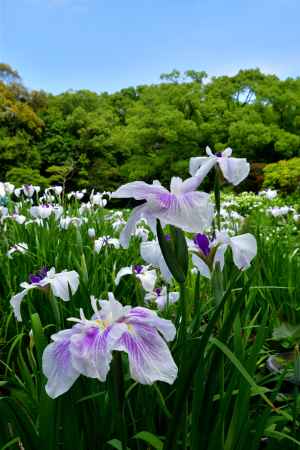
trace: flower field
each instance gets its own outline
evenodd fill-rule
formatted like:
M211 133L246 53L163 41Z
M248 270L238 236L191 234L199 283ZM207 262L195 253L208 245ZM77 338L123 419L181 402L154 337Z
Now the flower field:
M250 173L247 160L232 157L230 149L214 154L207 148L207 155L191 159L189 179L172 178L169 190L156 181L152 184L136 181L119 187L116 191L99 193L92 190L65 192L61 185L45 189L30 185L16 187L9 183L0 183L0 449L51 450L58 449L95 450L99 449L220 450L297 449L300 445L299 420L300 344L300 206L296 199L288 200L271 189L258 193L228 194L228 186L237 186ZM201 184L207 176L214 176L214 192L201 192ZM135 200L134 209L125 209L131 200Z

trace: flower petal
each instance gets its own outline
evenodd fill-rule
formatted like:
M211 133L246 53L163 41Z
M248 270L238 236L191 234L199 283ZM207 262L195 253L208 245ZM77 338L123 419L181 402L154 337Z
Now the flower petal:
M238 185L242 181L248 176L250 169L250 165L245 158L220 157L218 159L218 163L224 176L226 180L234 185Z
M145 204L141 204L143 205L138 206L132 210L131 214L129 217L127 222L120 235L120 243L123 248L128 248L130 239L131 236L134 231L136 224L138 221L142 216L144 212L146 212Z
M163 336L166 341L171 341L175 339L176 333L176 329L173 323L169 320L163 319L159 317L155 311L146 308L140 307L135 307L130 310L126 315L126 323L133 324L146 324L157 329Z
M210 269L209 268L205 262L198 256L194 254L192 256L192 260L194 265L200 273L200 274L206 278L210 279L211 277Z
M74 331L72 330L65 330L58 333L52 337L56 340L47 346L44 351L42 359L42 363L43 371L48 380L45 388L47 393L51 398L55 398L69 390L79 376L79 372L72 365L70 349L70 339Z
M190 158L189 167L189 172L193 177L196 174L199 168L203 167L211 158L207 156L208 157L192 157Z
M111 198L133 198L139 200L147 199L149 195L154 195L168 192L164 187L156 183L150 184L146 183L142 181L137 181L128 183L120 187L114 192L112 193Z
M36 287L37 286L31 286L33 287L28 287L19 293L13 296L10 301L10 305L12 306L15 317L18 321L22 321L21 312L21 303L23 299L27 293L29 289L32 289Z
M168 268L161 251L159 244L157 240L142 242L140 245L140 252L143 259L149 264L156 268L159 268L165 281L169 283L172 279L172 275Z
M157 277L156 270L145 270L145 271L139 274L136 274L136 277L140 280L143 287L146 291L153 291L156 281Z
M189 192L185 194L177 196L172 195L168 207L161 211L156 215L166 223L176 226L187 232L202 232L207 227L211 225L213 214L213 207L209 199L209 195L205 193L193 191L195 192Z
M239 236L232 237L230 241L230 245L232 250L233 258L235 264L240 270L244 270L250 267L250 263L257 253L257 243L255 238L251 233L247 233Z
M116 276L115 280L115 284L118 285L122 277L128 275L132 275L133 273L132 266L127 266L129 267L124 267L119 270Z
M79 274L75 271L64 271L56 274L51 278L45 278L51 286L52 291L55 296L65 301L70 301L69 290L69 286L73 295L75 294L78 288L79 284Z
M178 370L167 345L163 339L154 328L145 324L133 324L130 331L125 332L114 348L115 350L124 351L128 354L130 373L132 378L142 384L151 384L157 381L162 381L171 384L176 380Z

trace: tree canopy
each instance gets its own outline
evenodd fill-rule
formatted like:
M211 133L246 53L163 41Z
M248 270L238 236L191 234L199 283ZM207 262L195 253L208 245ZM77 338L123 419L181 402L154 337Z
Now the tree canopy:
M207 144L217 152L228 146L233 148L235 156L248 158L254 167L300 156L300 78L282 80L274 75L263 74L259 69L241 70L237 75L208 78L205 71L187 70L183 75L175 68L171 73L161 74L161 84L129 87L113 94L92 92L88 90L68 91L59 95L54 95L40 91L29 91L22 85L19 73L5 64L0 64L0 179L10 179L18 183L31 177L45 185L61 178L63 173L68 173L67 184L74 189L88 185L100 190L113 189L121 183L138 179L150 181L156 178L167 184L172 175L187 177L189 157L203 154Z

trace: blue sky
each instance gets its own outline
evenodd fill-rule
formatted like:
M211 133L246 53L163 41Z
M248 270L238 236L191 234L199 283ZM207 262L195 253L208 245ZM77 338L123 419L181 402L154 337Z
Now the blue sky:
M300 0L8 0L0 0L0 60L10 64L19 71L27 87L57 93L70 89L90 89L98 92L105 91L112 92L128 86L159 82L159 75L175 68L183 71L188 69L206 70L209 75L234 74L241 68L260 67L264 72L275 73L282 78L300 76Z

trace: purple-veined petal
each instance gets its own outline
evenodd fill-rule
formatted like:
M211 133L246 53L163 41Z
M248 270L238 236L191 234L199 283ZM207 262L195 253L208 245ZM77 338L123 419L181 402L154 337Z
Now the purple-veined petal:
M51 398L55 398L69 390L79 376L79 372L73 367L71 358L70 347L70 339L73 333L73 329L62 331L53 336L55 340L45 348L42 359L42 363L43 371L48 380L45 387L47 393Z
M128 354L130 373L132 378L142 384L151 384L157 381L162 381L171 384L176 380L178 370L167 345L164 340L153 327L145 324L136 324L129 326L129 330L123 334L121 338L115 346L114 350L124 351Z
M156 216L164 221L163 222L176 226L187 232L202 232L207 227L211 225L213 214L213 207L209 199L209 195L204 192L189 192L180 196L171 195L167 207L161 210Z
M102 331L99 326L77 325L79 332L81 326L81 331L72 336L70 348L72 357L72 365L82 374L91 378L96 378L101 381L105 381L110 367L110 363L112 359L112 355L111 350L114 344L121 336L125 328L124 324L117 324Z
M146 324L151 327L156 328L163 336L166 341L171 341L175 338L176 334L176 329L173 323L169 320L163 319L157 316L156 312L152 310L146 308L140 307L135 307L130 310L126 315L125 319L126 323L133 324Z

